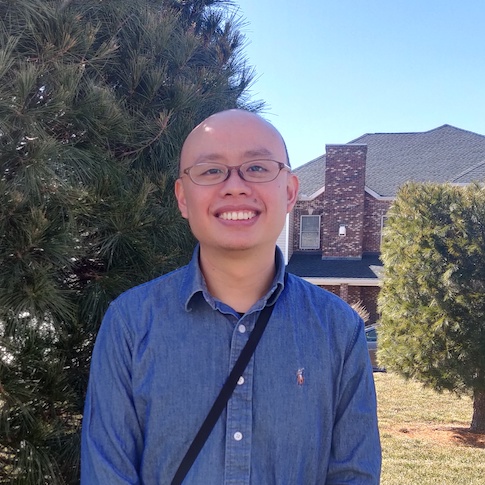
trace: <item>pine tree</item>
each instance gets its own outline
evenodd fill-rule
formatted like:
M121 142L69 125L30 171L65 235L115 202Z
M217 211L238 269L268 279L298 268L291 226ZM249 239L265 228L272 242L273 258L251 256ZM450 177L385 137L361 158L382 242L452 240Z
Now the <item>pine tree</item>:
M108 302L126 289L187 262L194 244L185 222L180 218L172 192L181 143L192 127L213 112L235 107L257 110L262 105L249 102L247 91L253 77L242 56L243 39L229 1L204 0L0 0L0 479L0 483L57 485L78 483L80 428L92 346Z
M408 183L400 190L390 211L382 251L384 267L384 282L379 298L381 317L379 360L388 368L408 378L414 378L439 391L447 389L458 394L470 394L474 400L474 410L471 425L473 431L485 432L485 190L479 185L460 187L446 185Z

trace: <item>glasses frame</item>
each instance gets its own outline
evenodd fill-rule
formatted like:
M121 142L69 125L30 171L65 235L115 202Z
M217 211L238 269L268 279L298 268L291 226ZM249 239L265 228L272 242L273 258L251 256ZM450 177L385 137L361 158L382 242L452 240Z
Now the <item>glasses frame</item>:
M217 185L223 183L228 180L231 174L234 169L238 174L241 179L248 183L267 183L272 181L276 179L282 170L286 169L291 173L291 167L285 163L270 159L257 159L255 160L250 160L241 164L237 166L230 166L220 163L216 162L212 163L208 162L203 162L195 164L183 170L183 174L187 175L192 182L197 185L202 186L212 186ZM273 179L267 180L248 180L244 177L244 173L241 171L241 167L247 164L258 162L259 161L268 161L276 163L279 167L279 169ZM225 178L219 182L207 184L202 184L195 181L192 177L190 173L191 169L195 167L202 165L212 165L224 167L224 169L227 169L227 173Z

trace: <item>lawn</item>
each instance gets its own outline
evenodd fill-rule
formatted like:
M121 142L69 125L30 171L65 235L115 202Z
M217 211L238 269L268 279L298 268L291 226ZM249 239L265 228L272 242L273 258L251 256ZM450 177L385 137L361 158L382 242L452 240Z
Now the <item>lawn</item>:
M407 381L392 373L374 373L378 399L379 424L383 454L381 485L485 485L485 435L469 433L468 430L472 415L472 400L466 397L459 398L447 392L440 394L426 388L414 381Z

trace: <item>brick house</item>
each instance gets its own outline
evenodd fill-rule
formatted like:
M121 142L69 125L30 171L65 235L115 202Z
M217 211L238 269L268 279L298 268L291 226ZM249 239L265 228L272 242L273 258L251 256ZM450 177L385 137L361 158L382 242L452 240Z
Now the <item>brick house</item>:
M388 133L366 134L344 145L327 145L325 154L294 170L300 180L300 191L297 203L278 242L288 261L287 270L335 293L350 303L361 301L370 314L369 323L377 321L377 303L382 265L379 258L382 232L387 212L401 185L407 181L465 184L485 180L485 136L446 125L430 131L415 133Z

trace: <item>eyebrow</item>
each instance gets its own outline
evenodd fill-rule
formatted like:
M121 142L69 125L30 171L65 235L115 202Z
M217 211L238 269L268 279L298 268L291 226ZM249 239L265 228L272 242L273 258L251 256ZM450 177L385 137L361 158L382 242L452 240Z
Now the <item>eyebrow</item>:
M258 148L260 149L246 151L245 154L244 152L245 157L251 158L256 157L272 157L274 156L272 152L265 148Z
M269 149L263 148L259 148L257 149L252 149L247 151L243 153L243 158L253 159L264 158L268 158L274 157L273 153L268 150ZM222 161L226 158L222 155L217 153L210 153L206 154L202 154L195 160L195 164L200 163L211 161Z

